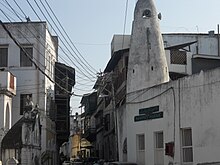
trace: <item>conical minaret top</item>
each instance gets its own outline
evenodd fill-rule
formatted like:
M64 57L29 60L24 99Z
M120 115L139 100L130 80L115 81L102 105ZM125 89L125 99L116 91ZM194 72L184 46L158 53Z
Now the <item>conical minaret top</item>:
M138 0L135 8L133 25L132 29L131 42L129 57L128 69L127 80L127 93L136 91L156 85L169 81L169 77L167 64L163 42L162 37L159 26L159 21L156 9L154 4L154 0Z

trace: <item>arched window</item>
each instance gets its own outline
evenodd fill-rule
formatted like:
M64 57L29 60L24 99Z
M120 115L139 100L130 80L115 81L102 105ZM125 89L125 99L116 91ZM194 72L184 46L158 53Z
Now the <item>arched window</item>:
M7 103L5 115L5 129L8 130L9 130L10 126L10 113L9 104Z

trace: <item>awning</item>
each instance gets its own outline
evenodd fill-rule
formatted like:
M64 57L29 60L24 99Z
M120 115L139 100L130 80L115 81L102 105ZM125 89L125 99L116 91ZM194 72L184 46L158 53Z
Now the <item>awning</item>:
M171 46L164 48L167 50L177 49L181 49L191 45L197 42L198 41L192 41L194 42L189 42L181 44Z
M22 125L24 120L23 116L17 123L12 126L3 138L2 143L1 141L2 147L2 149L10 149L21 148L22 144L22 137L21 139L22 133Z

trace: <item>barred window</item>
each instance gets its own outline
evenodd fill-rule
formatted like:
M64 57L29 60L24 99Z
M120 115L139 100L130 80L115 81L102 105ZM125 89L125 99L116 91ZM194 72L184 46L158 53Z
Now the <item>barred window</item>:
M174 50L170 50L170 58L171 64L173 64L186 65L187 64L186 51Z

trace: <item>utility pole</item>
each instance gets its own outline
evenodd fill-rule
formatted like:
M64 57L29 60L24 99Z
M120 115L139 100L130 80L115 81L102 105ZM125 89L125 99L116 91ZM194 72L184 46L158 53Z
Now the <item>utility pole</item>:
M113 77L113 72L109 73L111 74L111 87L112 101L112 105L114 117L114 121L115 133L115 148L116 152L115 155L115 159L118 160L118 131L117 116L116 106L115 99L115 91Z

